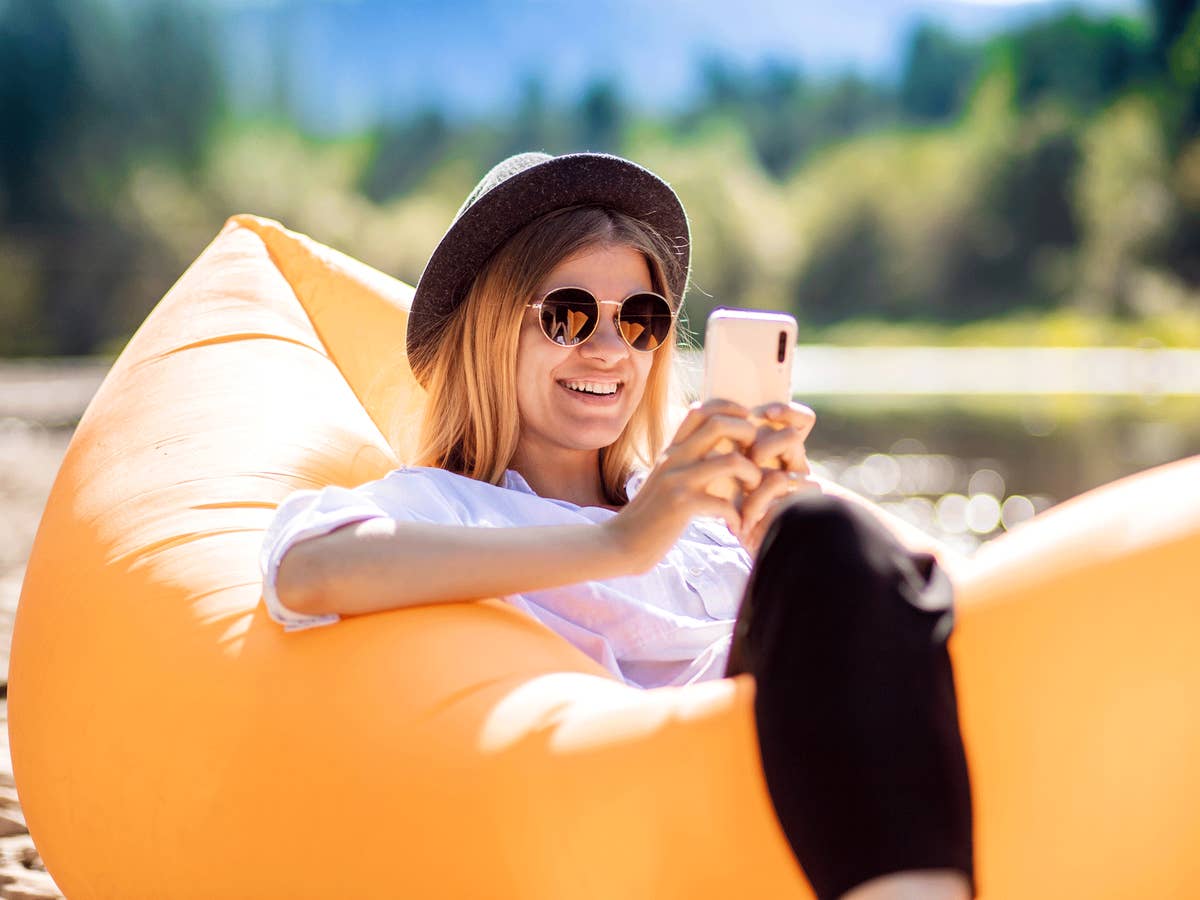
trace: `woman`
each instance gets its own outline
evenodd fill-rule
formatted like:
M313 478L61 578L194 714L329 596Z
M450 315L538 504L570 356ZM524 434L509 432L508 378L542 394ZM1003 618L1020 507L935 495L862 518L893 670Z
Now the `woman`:
M819 495L803 446L814 419L810 410L791 403L750 411L722 399L692 406L667 442L667 418L678 305L686 288L690 248L687 219L671 187L632 162L601 154L521 154L496 165L469 196L424 271L414 295L406 344L413 371L428 393L417 461L361 488L298 492L281 505L263 544L264 598L271 615L290 629L332 623L340 617L411 605L500 596L546 624L620 678L639 687L673 686L750 670L758 680L756 707L765 774L783 829L820 896L968 895L971 868L969 795L945 642L949 619L946 584L929 557L909 554L867 514ZM736 504L707 492L723 477L740 482L744 498ZM855 711L855 739L847 741L844 710ZM859 655L870 677L843 671ZM868 789L884 773L889 790Z

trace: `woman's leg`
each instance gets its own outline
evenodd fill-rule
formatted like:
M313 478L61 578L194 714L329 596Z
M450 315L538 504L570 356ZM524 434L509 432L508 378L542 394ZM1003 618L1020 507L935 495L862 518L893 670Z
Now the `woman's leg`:
M952 670L946 644L952 624L951 588L932 557L908 553L869 513L830 496L810 495L799 498L776 517L762 544L737 621L728 674L750 671L756 678L755 714L765 777L781 826L821 900L847 894L875 897L912 896L913 887L949 887L935 896L967 896L973 876L972 825L968 772L959 730Z

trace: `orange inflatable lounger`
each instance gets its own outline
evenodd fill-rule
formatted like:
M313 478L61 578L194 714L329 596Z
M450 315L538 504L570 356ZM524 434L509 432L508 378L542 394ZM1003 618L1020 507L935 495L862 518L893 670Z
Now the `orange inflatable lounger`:
M15 625L9 711L15 776L30 830L51 875L71 900L378 897L668 898L812 896L774 817L759 765L749 677L643 692L618 683L563 640L499 600L417 608L348 619L335 626L285 634L260 605L259 546L274 507L294 488L356 484L385 474L411 451L401 438L423 402L402 354L410 288L267 220L238 215L182 277L129 343L83 417L52 491L27 571ZM1200 897L1200 459L1191 459L1111 485L1050 512L985 547L960 573L960 620L952 644L975 792L979 895L986 898Z

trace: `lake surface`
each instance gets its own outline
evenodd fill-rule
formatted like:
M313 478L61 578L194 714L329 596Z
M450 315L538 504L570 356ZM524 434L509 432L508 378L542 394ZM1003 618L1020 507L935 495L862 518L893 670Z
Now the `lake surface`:
M819 420L809 440L810 454L818 468L844 485L876 499L909 520L966 551L1047 507L1106 483L1147 468L1200 453L1200 396L1142 399L1123 397L856 397L841 395L797 398L815 409Z
M966 551L1047 507L1134 472L1200 453L1200 351L1156 348L849 348L803 345L796 348L793 381L796 400L814 408L819 420L809 440L810 458L819 471L891 508L898 514ZM684 361L688 390L699 393L703 359L692 353Z
M1134 472L1200 453L1200 352L1150 349L942 348L842 348L802 346L797 349L793 383L799 400L813 407L819 419L809 442L810 456L817 470L885 505L921 527L968 551L1037 511ZM51 477L72 428L109 367L106 360L0 361L0 455L8 457L7 477L0 477L0 499L7 504L0 525L0 570L21 566ZM699 388L700 356L688 355L684 367L692 392ZM30 434L43 435L30 445Z

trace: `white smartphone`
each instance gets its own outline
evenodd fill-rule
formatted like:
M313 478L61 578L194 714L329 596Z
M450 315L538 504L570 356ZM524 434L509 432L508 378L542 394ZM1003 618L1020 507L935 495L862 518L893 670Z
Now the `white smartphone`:
M761 310L718 308L711 313L707 321L704 355L705 360L702 399L720 398L733 401L749 409L772 402L788 402L792 395L793 352L797 336L797 324L794 317L786 313ZM712 494L733 500L739 509L742 493L740 485L732 479L723 479L709 487ZM714 452L728 452L730 443L724 440Z
M774 402L787 402L791 397L791 380L797 325L795 318L787 313L761 310L718 308L711 313L707 321L704 355L703 399L720 398L734 401L748 408Z

